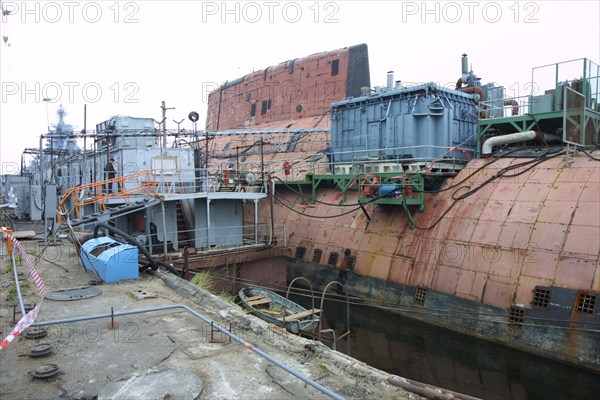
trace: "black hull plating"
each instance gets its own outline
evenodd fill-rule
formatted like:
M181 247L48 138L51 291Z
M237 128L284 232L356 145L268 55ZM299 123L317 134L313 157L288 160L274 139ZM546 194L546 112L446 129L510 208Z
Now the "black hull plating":
M553 306L546 309L525 309L522 316L511 316L511 310L498 308L428 289L417 296L418 288L393 282L360 275L348 270L342 270L312 263L302 262L289 257L286 261L288 282L299 275L307 278L317 289L322 290L330 281L337 281L343 284L348 294L357 301L384 306L386 310L433 325L494 342L527 352L567 363L600 374L600 336L597 332L600 321L600 317L593 315L581 318L576 327L570 321L571 309L577 293L573 289L553 288L556 294ZM414 298L421 296L424 304L418 304ZM332 289L338 291L339 285Z

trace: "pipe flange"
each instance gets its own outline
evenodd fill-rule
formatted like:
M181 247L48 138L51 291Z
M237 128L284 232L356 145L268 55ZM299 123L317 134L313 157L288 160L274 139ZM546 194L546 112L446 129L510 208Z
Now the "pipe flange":
M46 364L36 368L36 369L32 374L33 377L39 379L43 379L52 377L56 375L60 371L58 366L55 364Z

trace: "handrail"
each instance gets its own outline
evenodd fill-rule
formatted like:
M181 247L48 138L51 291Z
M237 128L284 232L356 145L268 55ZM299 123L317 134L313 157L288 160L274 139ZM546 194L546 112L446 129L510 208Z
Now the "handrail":
M530 95L524 95L522 96L504 96L498 99L482 101L481 104L485 106L486 110L485 118L481 119L489 119L494 118L494 114L498 112L502 114L496 118L500 118L508 116L526 115L529 111L531 105L532 99Z
M311 295L312 305L311 310L315 310L314 297L314 292L313 287L309 280L304 277L300 276L293 279L288 286L288 288L286 294L286 301L287 299L288 301L289 297L290 290L294 282L298 280L304 280L309 286L311 291ZM284 307L283 318L283 324L285 327L285 322L286 314L285 309ZM314 328L316 327L313 327L313 336L314 334Z
M349 297L345 285L337 281L332 281L327 284L323 290L320 305L320 309L323 310L323 305L326 293L331 285L336 284L341 286L344 291L346 295L347 315L347 331L340 336L336 338L334 332L334 340L337 341L350 334L350 314ZM321 329L323 317L323 313L319 321L318 337L318 341L321 342L321 335L322 331ZM348 338L347 345L347 354L350 355L350 341ZM334 341L334 346L336 345Z
M59 205L58 221L61 222L61 216L65 209L65 204L68 199L73 197L74 211L76 218L80 217L82 207L89 204L98 204L101 211L105 211L105 203L107 199L118 197L123 197L127 203L130 203L129 196L133 194L142 193L152 196L156 195L156 180L151 170L146 170L123 176L72 187L65 192L60 200ZM80 193L89 189L93 189L95 196L80 199ZM115 182L120 190L116 193L104 193L104 188L108 187L112 187ZM126 189L125 182L132 179L136 179L139 184L135 187L130 189Z

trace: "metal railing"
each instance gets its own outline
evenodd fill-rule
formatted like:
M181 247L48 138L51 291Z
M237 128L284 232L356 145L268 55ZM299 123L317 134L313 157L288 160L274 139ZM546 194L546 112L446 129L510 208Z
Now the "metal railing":
M233 250L255 245L278 245L287 246L287 238L285 225L275 225L272 232L270 224L258 224L257 226L253 225L229 226L221 226L183 230L167 231L167 239L176 237L181 233L187 235L188 239L181 241L177 240L177 249L190 248L195 248L200 251ZM159 231L156 238L150 236L149 246L155 247L161 252L163 251L163 233Z
M484 101L480 102L481 106L481 113L486 117L481 119L502 118L512 116L525 115L531 112L532 104L539 100L533 98L529 95L513 97L505 97L500 99Z
M465 143L452 147L427 145L386 148L363 149L348 151L340 151L335 153L334 160L331 165L336 173L346 174L367 173L410 172L427 171L432 163L456 162L463 163L474 157L475 149L461 146ZM307 174L323 175L331 173L330 164L323 155L314 154L308 157L299 157L286 159L287 169L282 160L273 161L264 163L265 169L273 175L277 175L284 180L294 180L302 177ZM368 154L383 152L395 151L399 153L420 149L431 149L440 155L435 157L389 158L373 157ZM335 157L348 156L353 160L345 161L335 161Z
M97 204L101 212L105 210L107 201L112 198L124 198L127 203L130 203L130 197L138 195L151 196L155 196L157 184L155 177L149 170L145 170L129 175L77 186L68 189L63 195L59 203L59 215L58 220L61 221L62 213L69 212L67 204L70 198L73 204L73 211L77 219L81 216L83 207L90 204ZM115 182L119 191L113 192ZM129 184L134 181L135 185Z
M61 213L73 211L76 218L81 217L84 205L96 204L100 212L105 211L107 203L113 198L129 204L134 200L143 197L155 197L165 194L173 194L214 193L222 191L254 191L258 188L265 189L260 178L268 175L256 170L248 170L240 172L231 171L238 178L225 180L222 174L207 174L206 169L172 170L167 174L158 170L145 170L122 176L72 187L66 190L59 201L59 214Z

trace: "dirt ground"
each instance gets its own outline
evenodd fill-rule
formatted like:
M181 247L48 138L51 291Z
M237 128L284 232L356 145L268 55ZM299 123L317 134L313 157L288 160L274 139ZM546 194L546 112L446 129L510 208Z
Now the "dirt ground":
M21 335L0 352L0 399L102 399L106 398L207 399L319 399L333 397L355 399L417 399L421 397L389 383L388 378L402 379L378 370L318 343L290 334L247 314L239 307L207 292L167 272L157 271L150 273L141 273L139 279L92 286L101 290L101 294L91 298L65 301L44 300L36 322L62 320L68 318L97 316L140 311L135 314L115 317L113 326L109 317L46 326L47 336L40 339L28 339ZM60 245L48 247L36 267L49 292L71 288L87 287L96 276L84 270L72 244L65 241ZM3 255L0 273L0 335L3 339L13 328L14 282L10 258ZM17 256L17 270L23 279L21 284L25 303L39 303L40 297L21 257ZM187 310L193 311L229 330L245 343L230 339ZM279 367L275 362L283 364L300 375L328 390L329 394L318 390ZM34 258L42 252L45 244L35 240L22 242ZM53 346L50 355L31 358L32 349L41 343ZM190 307L150 311L146 310L175 305ZM251 350L253 346L268 355L268 360ZM39 378L34 376L56 371L56 376Z

